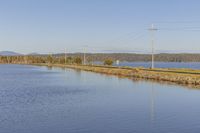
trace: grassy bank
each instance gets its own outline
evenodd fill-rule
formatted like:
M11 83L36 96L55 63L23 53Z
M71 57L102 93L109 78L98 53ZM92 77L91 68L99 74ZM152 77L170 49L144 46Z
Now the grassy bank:
M33 64L35 65L48 66L61 67L68 68L77 69L81 70L94 72L120 76L127 77L132 77L136 78L149 79L159 81L166 81L175 83L180 84L191 85L200 86L200 70L184 69L154 69L140 68L126 67L122 67L104 66L100 66L94 65L96 66L88 65L69 65L51 64L53 65L45 64Z

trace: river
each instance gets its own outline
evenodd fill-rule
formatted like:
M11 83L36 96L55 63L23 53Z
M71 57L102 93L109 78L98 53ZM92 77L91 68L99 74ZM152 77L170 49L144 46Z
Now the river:
M179 68L194 69L200 69L200 62L155 62L155 67L158 68ZM112 65L117 66L126 66L137 67L141 67L150 68L151 66L151 62L121 62L118 64L115 63ZM102 63L97 63L100 64L104 64Z
M122 78L89 72L73 70L71 69L49 68L45 67L21 65L0 65L0 133L199 133L200 129L200 108L199 104L200 98L200 90L176 85L163 84L149 81Z

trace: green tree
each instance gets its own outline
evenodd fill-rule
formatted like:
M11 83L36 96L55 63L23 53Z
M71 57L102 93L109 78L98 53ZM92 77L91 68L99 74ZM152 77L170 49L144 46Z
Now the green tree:
M49 55L47 58L47 62L51 64L53 63L53 59L52 55Z
M113 65L113 60L109 59L107 59L104 61L104 65Z
M74 63L77 64L82 64L82 59L80 57L76 57L74 60Z

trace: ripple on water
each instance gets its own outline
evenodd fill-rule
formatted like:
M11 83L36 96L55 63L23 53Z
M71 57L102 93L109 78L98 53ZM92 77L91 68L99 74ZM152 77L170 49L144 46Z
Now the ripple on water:
M199 104L200 98L200 90L188 90L179 86L169 85L171 86L154 83L142 81L139 82L126 79L121 79L113 76L109 76L88 72L69 70L53 69L51 70L44 67L24 66L16 65L0 65L0 133L53 133L57 132L62 133L125 133L141 132L156 133L175 133L179 132L183 133L196 132L200 131L200 116L199 118L200 108Z

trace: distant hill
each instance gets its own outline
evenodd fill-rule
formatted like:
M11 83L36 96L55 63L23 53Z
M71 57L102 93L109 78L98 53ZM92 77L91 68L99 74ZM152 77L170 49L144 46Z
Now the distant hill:
M22 54L10 51L0 51L0 56L17 56L22 55Z
M30 54L26 54L32 56L41 55L38 53L28 53Z

